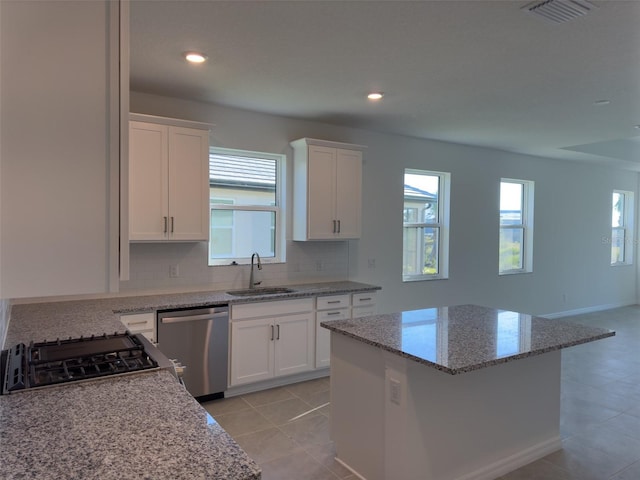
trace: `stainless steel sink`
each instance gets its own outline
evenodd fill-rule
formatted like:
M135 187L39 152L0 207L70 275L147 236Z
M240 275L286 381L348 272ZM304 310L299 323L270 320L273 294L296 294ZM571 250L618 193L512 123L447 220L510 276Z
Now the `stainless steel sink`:
M226 293L233 296L257 296L278 294L289 293L293 292L294 290L284 287L265 287L259 288L246 289L227 291Z

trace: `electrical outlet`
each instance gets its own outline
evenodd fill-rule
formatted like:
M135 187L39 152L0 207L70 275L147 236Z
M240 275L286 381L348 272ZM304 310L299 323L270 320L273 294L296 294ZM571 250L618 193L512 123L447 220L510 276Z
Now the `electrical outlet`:
M389 379L390 395L390 401L396 405L400 405L401 401L401 382L395 379L391 378Z
M316 263L316 270L318 271L322 271L323 269L323 264L321 260L317 260Z
M375 258L372 258L368 259L368 268L371 269L375 269L376 267L376 262Z
M177 265L171 265L169 270L169 274L170 278L178 278L179 276L179 266Z

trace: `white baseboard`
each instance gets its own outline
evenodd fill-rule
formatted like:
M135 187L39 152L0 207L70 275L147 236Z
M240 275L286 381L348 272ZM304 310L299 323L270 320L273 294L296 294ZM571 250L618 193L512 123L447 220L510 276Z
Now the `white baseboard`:
M605 304L564 311L541 315L538 316L550 319L553 319L571 316L596 312L618 308L635 305L637 305L637 302L626 302L624 303Z
M561 438L558 436L539 443L522 451L500 460L474 471L457 478L456 480L493 480L541 458L562 448ZM361 480L367 480L361 475L338 457L335 457L335 460L350 471L355 476Z
M558 436L539 443L535 445L510 456L495 462L475 471L462 476L455 480L493 480L541 458L562 448L560 436Z
M225 391L225 397L231 397L254 392L287 385L295 383L329 376L331 368L327 367L297 374L280 377L258 382L230 387Z

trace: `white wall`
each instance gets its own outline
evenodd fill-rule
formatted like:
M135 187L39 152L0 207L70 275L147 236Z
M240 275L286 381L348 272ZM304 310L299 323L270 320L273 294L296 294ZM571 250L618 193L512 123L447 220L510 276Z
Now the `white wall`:
M290 243L287 265L274 272L274 283L322 279L323 274L313 270L318 256L338 266L347 258L350 267L334 270L328 278L343 272L352 280L376 284L384 287L379 296L381 311L386 312L430 306L469 303L514 309L536 314L546 314L595 307L631 304L636 302L635 266L613 267L609 266L610 246L601 240L610 236L611 191L616 188L638 192L638 173L508 153L494 150L409 138L286 118L212 105L133 92L130 111L214 123L212 143L223 147L291 154L288 142L302 136L367 145L363 169L363 237L359 240L340 243L333 247ZM450 275L448 280L402 283L402 212L404 167L452 172ZM498 217L499 183L501 176L535 181L534 273L498 277ZM207 273L206 256L195 247L137 245L132 248L132 277L141 277L168 252L174 261L184 254L197 263L181 270L183 284L189 284L192 273L200 284L208 274L220 285L244 281L231 272ZM134 285L122 282L121 289L168 286L168 267L155 278L151 275ZM374 260L375 268L369 268L370 260ZM289 212L288 239L291 231Z
M2 159L0 257L3 283L0 298L105 292L109 284L109 184L109 66L110 52L109 2L70 1L66 2L31 1L24 2L2 1L1 6L1 123L0 138Z

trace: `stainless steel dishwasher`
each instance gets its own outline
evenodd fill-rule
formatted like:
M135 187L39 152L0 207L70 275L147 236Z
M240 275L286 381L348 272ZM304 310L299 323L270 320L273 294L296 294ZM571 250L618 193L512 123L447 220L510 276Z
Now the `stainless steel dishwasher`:
M175 359L185 366L183 380L186 388L196 398L201 401L224 397L224 392L227 388L228 364L229 308L225 305L206 308L158 311L157 320L157 345L161 352L171 359Z

